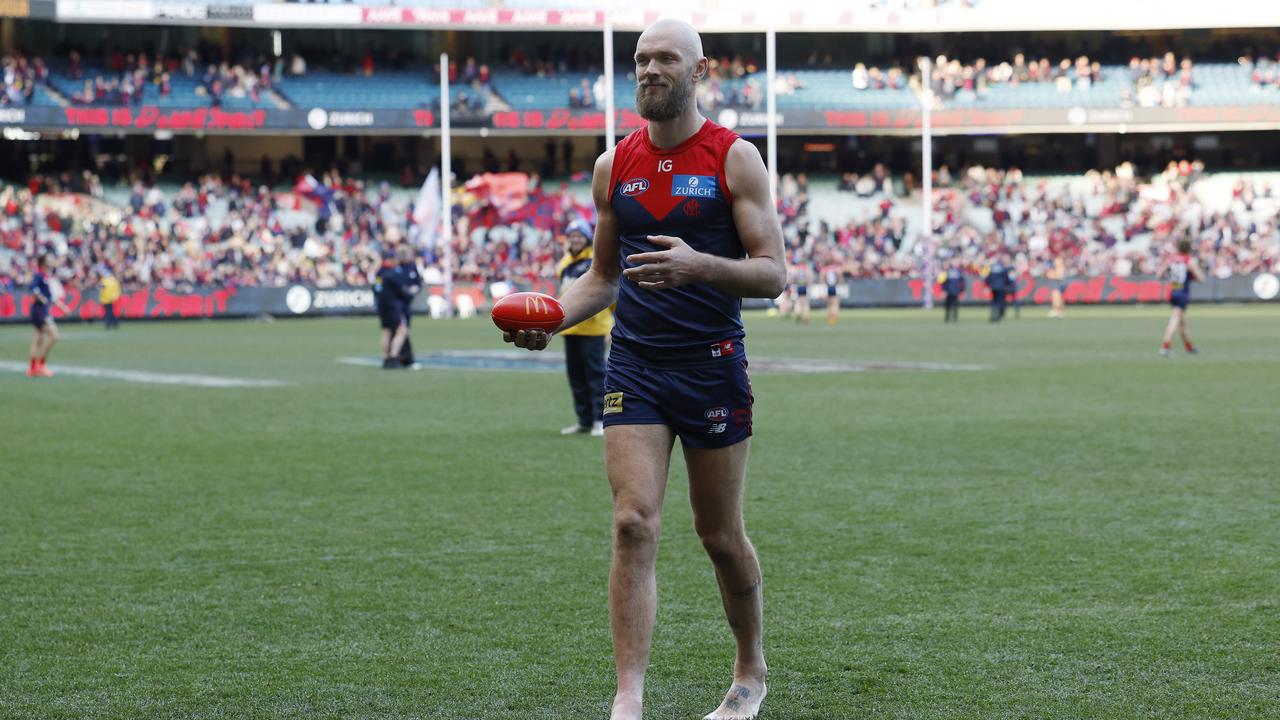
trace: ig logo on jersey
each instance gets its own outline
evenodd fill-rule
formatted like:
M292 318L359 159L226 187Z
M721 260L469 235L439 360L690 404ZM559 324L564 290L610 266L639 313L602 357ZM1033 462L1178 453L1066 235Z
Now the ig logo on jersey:
M643 193L649 188L649 183L647 179L643 178L637 178L624 182L621 188L621 194L626 197L633 197Z
M658 164L658 172L671 172L673 168L673 161L670 159L661 159Z

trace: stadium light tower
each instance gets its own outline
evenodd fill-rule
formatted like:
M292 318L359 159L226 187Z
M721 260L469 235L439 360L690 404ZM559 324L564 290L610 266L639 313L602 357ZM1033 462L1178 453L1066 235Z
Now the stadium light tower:
M615 147L616 125L614 86L614 54L612 21L610 13L606 8L604 20L603 34L604 56L605 110L606 149L611 150Z
M777 165L777 130L776 107L776 30L771 24L766 31L766 65L767 163L770 182L771 197L776 205L777 199L778 178Z
M444 295L447 305L451 309L453 305L452 241L451 196L452 177L451 160L451 127L449 91L449 57L447 53L441 53L440 60L441 167L440 181L441 195L440 213L441 231L440 239L443 247L444 283Z
M920 98L922 110L922 226L920 239L923 243L924 259L924 283L922 288L923 308L927 310L933 308L933 285L936 274L934 241L932 227L932 139L931 116L932 95L930 58L926 55L920 61L921 79L921 89Z

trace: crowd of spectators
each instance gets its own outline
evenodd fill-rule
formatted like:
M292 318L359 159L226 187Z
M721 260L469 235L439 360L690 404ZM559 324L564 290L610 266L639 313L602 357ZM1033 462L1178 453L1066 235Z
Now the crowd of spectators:
M0 63L0 107L11 106L29 105L33 102L36 84L46 80L49 72L40 58L29 58L20 53L11 53L4 56Z
M373 187L331 171L286 190L273 190L237 176L205 175L170 191L136 181L125 199L108 200L96 175L86 174L33 178L26 187L0 186L0 290L12 290L27 278L30 260L40 254L52 255L55 275L65 284L86 287L105 266L111 268L125 288L156 286L174 290L214 286L280 286L301 282L323 287L370 284L383 249L409 241L419 252L429 282L444 278L446 257L451 255L454 279L469 282L528 281L551 277L560 253L554 230L591 211L563 186L544 191L533 176L527 209L536 207L542 215L509 219L499 216L484 198L460 189L455 195L454 234L448 250L413 222L414 192L396 192L385 182Z
M35 254L53 253L57 277L64 283L88 284L101 267L111 267L125 287L158 286L178 290L200 286L280 286L301 282L323 286L369 284L382 250L408 241L418 250L429 282L442 280L448 268L459 282L531 281L551 278L560 249L556 234L574 217L591 215L588 204L564 187L544 191L533 176L530 200L545 209L542 219L500 217L484 198L459 189L454 208L455 233L446 256L444 244L429 240L413 220L413 193L327 173L288 190L272 190L236 176L205 175L170 191L136 182L128 193L107 201L98 177L86 172L0 188L0 291L23 283ZM1151 178L1138 178L1129 164L1070 178L1024 178L1020 170L971 167L953 175L945 165L936 171L934 207L935 268L957 260L974 276L1005 252L1019 274L1044 275L1059 257L1073 276L1160 274L1169 248L1178 238L1189 235L1205 271L1216 277L1280 270L1280 196L1269 183L1242 176L1219 188L1230 196L1206 202L1201 183L1215 180L1198 162L1182 161ZM866 175L843 175L833 191L861 197L860 209L843 219L811 217L810 180L803 174L783 176L779 188L779 210L790 264L835 271L845 279L921 277L926 246L908 222L918 217L887 169L880 164Z
M1163 56L1147 58L1131 57L1126 70L1129 87L1123 91L1121 105L1128 107L1180 107L1188 105L1194 88L1192 61L1187 56L1178 61L1173 52L1166 52Z
M1207 201L1208 190L1199 183L1211 181L1200 162L1180 161L1150 179L1140 179L1128 163L1107 171L1093 171L1077 177L1025 179L1019 170L971 167L954 177L944 165L936 172L934 188L935 268L955 259L975 276L1003 253L1009 253L1018 272L1042 277L1059 257L1074 276L1161 274L1168 252L1178 238L1190 235L1203 267L1215 277L1280 270L1280 196L1270 184L1245 177L1236 179L1220 202ZM901 196L883 165L865 175L845 174L836 188L867 199L860 216L838 225L810 218L808 182L804 175L785 176L780 184L780 206L790 262L820 270L834 269L847 278L886 278L919 277L925 265L926 244L907 231Z
M1275 92L1280 91L1280 65L1279 56L1255 58L1250 54L1239 57L1238 64L1250 73L1251 91L1256 92L1270 91Z

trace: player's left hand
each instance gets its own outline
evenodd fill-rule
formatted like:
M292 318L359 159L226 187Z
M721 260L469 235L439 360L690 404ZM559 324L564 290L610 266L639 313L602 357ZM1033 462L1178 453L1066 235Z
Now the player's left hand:
M661 235L651 235L646 237L652 244L666 249L658 251L630 255L625 259L634 266L624 270L623 275L645 289L656 290L673 288L692 283L703 281L704 255L690 248L681 238Z

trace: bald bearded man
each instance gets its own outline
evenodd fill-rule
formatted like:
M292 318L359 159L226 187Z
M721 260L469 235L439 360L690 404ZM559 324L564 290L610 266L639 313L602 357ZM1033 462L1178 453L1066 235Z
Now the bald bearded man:
M680 439L687 470L696 531L714 567L724 611L737 646L731 688L707 720L750 720L756 717L767 691L762 636L762 577L756 553L745 532L742 508L752 423L752 403L740 309L742 297L775 298L782 292L785 280L783 240L765 166L754 146L700 115L693 90L709 69L697 31L685 23L666 19L649 27L639 38L635 52L637 112L650 122L596 160L592 188L599 219L595 232L593 265L561 298L568 328L617 302L603 406L606 469L613 493L613 554L609 584L611 626L618 683L610 720L639 720L657 604L655 561L661 525L661 510L675 438ZM504 334L504 340L532 350L545 349L549 336L536 330Z

